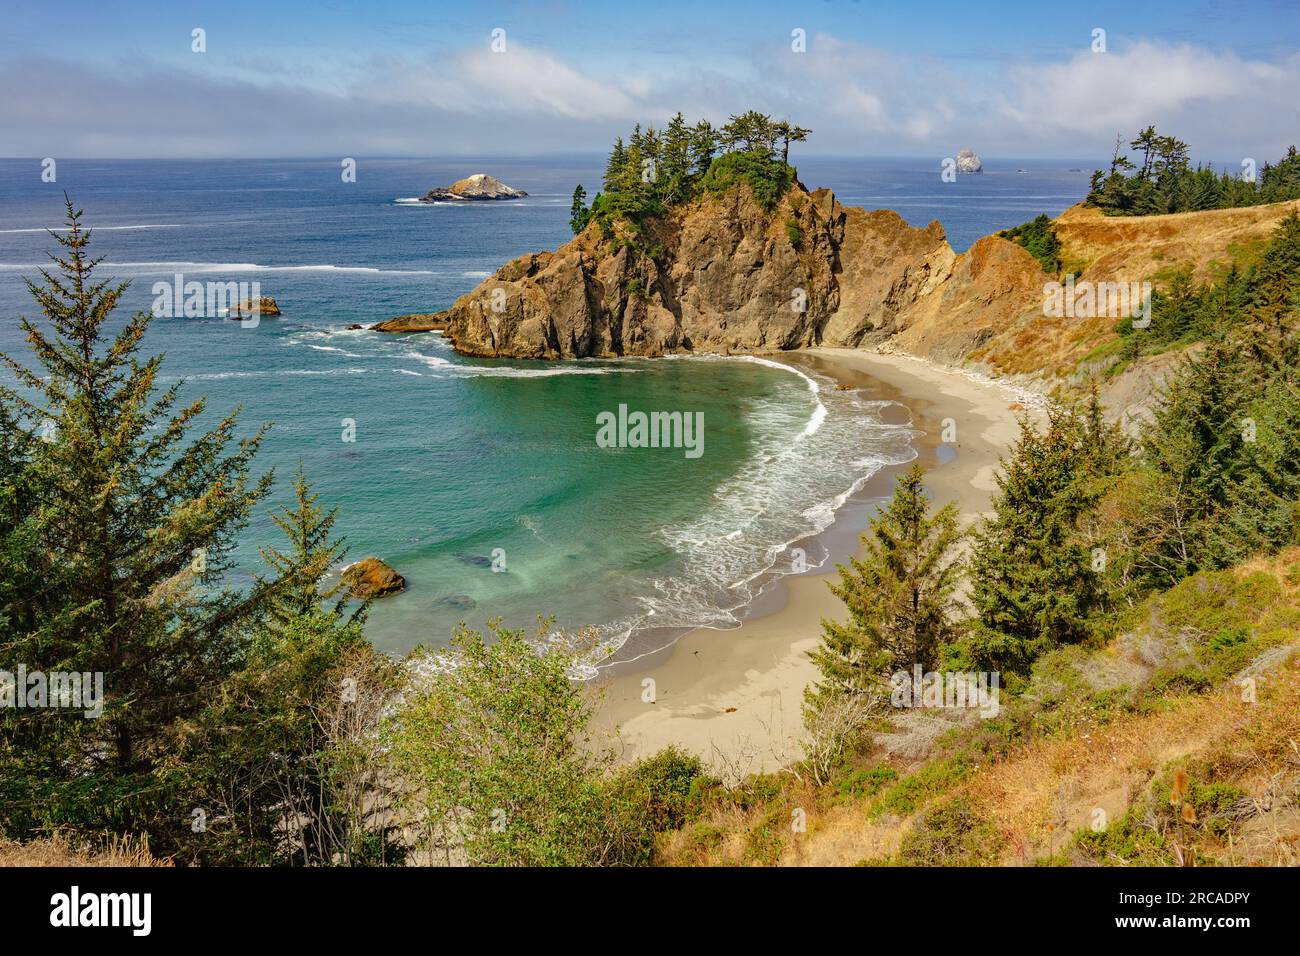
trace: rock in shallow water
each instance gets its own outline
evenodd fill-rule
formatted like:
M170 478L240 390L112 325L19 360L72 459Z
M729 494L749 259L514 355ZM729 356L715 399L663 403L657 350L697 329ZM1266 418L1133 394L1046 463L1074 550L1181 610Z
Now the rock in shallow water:
M269 296L262 296L256 299L245 299L230 309L227 318L238 319L255 315L262 316L280 316L281 312L275 299Z
M351 565L345 569L342 576L353 597L364 599L383 597L398 593L404 590L406 582L402 575L376 557L368 557Z

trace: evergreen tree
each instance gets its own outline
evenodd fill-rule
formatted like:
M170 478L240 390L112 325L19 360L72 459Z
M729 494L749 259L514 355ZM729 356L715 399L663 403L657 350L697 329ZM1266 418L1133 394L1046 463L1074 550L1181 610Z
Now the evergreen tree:
M660 167L660 174L664 185L663 194L666 202L671 203L683 201L689 197L692 159L691 152L691 130L686 124L683 116L679 111L669 123L664 134Z
M155 391L162 355L143 358L139 352L151 317L138 312L111 335L108 322L127 285L95 280L97 262L86 254L91 236L68 201L66 233L53 235L64 251L29 289L48 321L48 328L20 321L39 366L32 370L8 354L0 357L22 389L0 388L0 440L9 471L0 500L11 506L5 526L6 547L30 547L38 560L7 570L28 593L11 609L4 655L33 669L102 673L105 701L101 719L84 719L79 712L8 712L0 727L0 806L40 806L35 816L18 811L8 819L13 834L42 820L48 826L119 820L126 805L143 818L163 797L155 772L165 760L174 722L197 712L242 654L244 628L258 613L266 595L244 596L216 586L236 534L272 479L250 480L249 471L263 432L236 440L237 412L197 436L189 435L205 406L201 399L177 409L178 387ZM48 568L56 572L46 580L32 579Z
M706 120L701 120L695 124L691 131L691 154L694 171L696 175L702 177L707 173L718 147L718 135L711 123Z
M1079 533L1079 521L1102 497L1098 479L1117 473L1127 464L1129 443L1117 426L1105 424L1095 393L1083 410L1059 406L1049 410L1046 428L1040 432L1027 418L1021 419L1021 436L1003 463L993 507L995 516L978 531L972 561L972 601L977 612L971 633L951 655L952 667L1025 673L1032 659L1056 644L1081 642L1089 635L1090 619L1104 609L1105 589L1088 544Z
M772 128L775 138L781 140L782 146L781 159L783 163L788 163L789 147L792 142L804 142L813 131L793 124L786 119L773 124Z
M603 182L604 194L609 195L615 193L618 189L622 179L627 160L625 147L622 137L617 137L608 160Z
M1300 198L1300 159L1293 145L1285 158L1275 165L1265 164L1258 180L1247 181L1244 175L1215 174L1209 167L1190 168L1188 144L1172 136L1161 135L1150 125L1128 144L1141 152L1142 162L1136 166L1120 153L1122 137L1117 138L1108 175L1099 169L1093 172L1086 202L1111 215L1150 215L1233 207Z
M570 213L570 227L573 234L578 236L584 230L591 217L591 212L585 204L586 194L585 189L579 184L575 188L572 198Z
M850 617L846 624L822 619L822 644L811 654L822 679L805 693L811 713L839 694L882 694L891 673L918 665L928 669L938 661L941 648L953 638L953 594L956 582L955 554L960 537L956 506L949 504L931 516L928 496L922 486L924 472L915 464L899 480L893 496L872 525L870 536L863 535L866 556L839 567L839 582L831 584L832 591L843 601Z
M776 135L771 117L753 110L749 110L743 114L731 116L721 131L720 140L725 149L733 151L751 152L763 157L771 157L774 151Z
M294 480L295 508L284 507L270 516L289 542L287 551L271 547L259 548L263 558L275 573L264 585L268 593L265 626L274 631L288 626L297 619L316 611L326 612L340 619L349 594L341 580L324 589L321 584L331 568L343 558L347 551L345 540L333 538L333 529L337 519L337 508L325 511L316 504L320 495L313 493L300 464ZM364 616L363 609L352 614L352 619L360 621Z

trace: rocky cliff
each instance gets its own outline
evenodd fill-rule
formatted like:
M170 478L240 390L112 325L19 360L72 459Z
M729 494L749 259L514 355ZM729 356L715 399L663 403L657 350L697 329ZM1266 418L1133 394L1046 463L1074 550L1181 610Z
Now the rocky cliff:
M425 321L391 320L375 327L383 331L419 331L441 324L456 348L464 354L524 358L564 358L625 355L653 356L676 351L773 351L818 344L855 345L882 340L898 330L900 314L920 296L930 293L951 269L954 257L937 222L922 230L908 226L896 213L846 208L827 190L790 189L773 210L765 210L742 185L646 223L639 235L621 227L609 238L595 224L559 250L526 255L510 262L443 313Z
M763 208L742 184L719 196L708 196L646 223L638 234L619 226L611 237L594 224L556 251L528 254L508 263L443 313L390 320L374 328L400 332L442 328L459 352L470 355L540 359L655 355L686 351L739 352L783 350L819 344L853 347L886 346L950 364L976 363L988 372L1049 378L1073 369L1092 349L1114 335L1115 318L1049 318L1043 314L1044 285L1053 280L1021 246L996 236L984 237L959 256L952 251L938 222L916 229L893 212L845 207L827 190L808 191L796 183L771 211ZM1262 244L1280 219L1300 202L1125 220L1105 217L1095 210L1074 206L1055 221L1066 269L1094 282L1163 281L1175 265L1190 264L1202 278Z

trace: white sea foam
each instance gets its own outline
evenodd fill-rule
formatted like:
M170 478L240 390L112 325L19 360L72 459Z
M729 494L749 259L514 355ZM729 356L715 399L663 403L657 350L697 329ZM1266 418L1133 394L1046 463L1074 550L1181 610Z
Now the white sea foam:
M804 438L815 434L821 427L827 415L827 410L820 397L820 388L817 382L810 376L796 367L757 356L738 356L739 360L761 364L795 374L805 381L816 403L815 409L799 438Z
M126 231L156 229L185 228L182 224L140 224L134 225L101 226L86 227L94 232L109 231ZM68 227L35 227L35 228L0 229L0 234L11 234L34 233L48 234L49 232L62 233L71 231Z
M784 363L753 355L724 356L718 355L667 355L662 358L688 361L711 362L746 362L763 365L795 375L804 380L813 398L815 406L800 435L796 436L796 440L813 435L820 429L827 415L827 410L821 399L821 388L816 380L800 369Z
M229 379L264 378L303 376L325 376L360 375L372 373L375 369L357 368L353 367L340 369L288 369L266 370L237 370L189 374L181 376L171 375L159 376L159 382L169 383L180 381L217 381Z
M799 375L813 386L821 413L815 429L792 402L788 387L749 415L759 443L749 462L716 490L712 507L699 518L685 524L661 529L661 539L679 557L673 575L654 580L638 600L641 612L614 622L601 631L605 645L615 649L644 628L736 627L744 609L776 578L798 572L789 552L796 545L826 530L836 519L837 512L884 467L905 464L917 455L911 441L918 433L909 425L884 423L880 412L892 402L867 402L851 392L825 391L822 382L798 368L760 360ZM825 555L808 554L806 566L816 568Z
M404 356L420 362L437 371L464 377L542 378L566 375L600 375L636 372L640 369L611 367L586 367L571 365L546 368L521 368L509 366L479 366L455 363L441 357L414 351L407 351Z
M316 350L340 354L350 357L357 358L365 358L366 356L339 348L331 346L320 345L316 345L308 343L303 343L308 348Z
M253 263L221 263L177 261L115 262L104 261L100 267L111 274L116 270L129 270L141 275L184 273L198 274L255 272L264 273L320 272L383 275L438 275L434 270L382 269L374 267L327 264L302 264L275 266ZM48 264L30 263L2 263L0 270L11 271L43 269Z

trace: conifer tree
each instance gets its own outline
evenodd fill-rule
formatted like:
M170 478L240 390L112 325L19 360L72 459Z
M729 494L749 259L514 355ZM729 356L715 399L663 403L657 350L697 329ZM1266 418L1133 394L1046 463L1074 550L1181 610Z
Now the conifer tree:
M1105 591L1089 547L1078 532L1079 520L1101 500L1098 479L1117 473L1128 460L1128 443L1117 426L1105 424L1095 394L1083 410L1059 406L1049 410L1046 427L1040 432L1027 417L1021 420L1021 436L1003 463L993 504L994 517L977 532L972 560L972 601L977 612L972 631L950 657L954 667L1024 673L1036 655L1060 643L1076 643L1088 636L1091 617L1104 608Z
M570 227L573 234L578 235L584 230L590 218L591 213L585 204L586 192L581 184L575 187L571 202L570 217Z
M616 192L622 180L623 171L627 161L626 151L622 137L617 137L608 159L603 181L604 192L608 195Z
M265 626L272 631L284 629L299 618L320 610L340 619L349 594L341 579L324 588L321 583L330 570L347 552L345 539L334 539L333 533L338 511L337 507L327 512L317 505L319 495L313 492L300 465L294 481L295 507L285 507L270 516L287 538L288 550L262 546L261 554L275 574L265 584L268 593ZM359 621L363 615L359 610L351 617Z
M848 566L839 566L839 583L831 583L832 592L844 602L850 620L843 623L822 619L822 644L811 654L822 679L805 693L808 707L812 713L840 694L873 696L882 693L891 673L918 665L928 669L938 661L941 648L954 637L953 596L958 572L954 562L960 535L956 506L951 503L931 515L929 498L922 486L924 472L915 464L899 480L893 496L862 539L867 552L863 559L851 558Z
M692 159L691 154L691 130L686 124L683 116L679 111L668 124L663 139L660 172L664 185L664 198L668 203L680 202L688 197Z
M260 550L274 574L267 612L252 637L246 658L185 736L184 779L193 799L215 809L218 821L197 841L183 831L171 834L181 855L212 863L333 865L393 858L394 850L381 810L390 796L374 736L401 669L370 646L361 629L368 603L346 615L344 585L321 586L329 568L345 555L345 542L332 536L338 509L323 510L300 467L294 483L296 504L271 515L287 542L285 548L265 547Z
M42 819L56 823L76 814L114 816L126 802L143 813L143 795L158 789L152 774L166 755L173 722L194 713L243 653L245 627L258 614L265 594L242 595L217 586L236 534L270 485L270 474L254 482L249 473L263 432L237 438L237 412L200 433L192 434L205 405L201 399L178 407L178 386L156 390L162 355L141 355L150 315L137 312L113 332L109 321L127 286L99 280L87 250L91 235L67 200L67 231L53 235L62 249L40 284L27 284L48 323L20 321L38 365L33 369L7 354L0 359L18 380L18 389L0 387L0 448L23 450L22 485L7 476L0 499L18 508L5 519L9 542L24 541L38 557L17 584L27 592L4 642L7 657L41 669L102 673L105 701L101 720L46 715L23 726L7 722L0 748L4 787L42 805ZM15 757L22 772L10 775Z
M691 150L692 162L695 174L702 177L707 173L718 148L718 135L712 124L705 120L701 120L695 124L691 131Z

